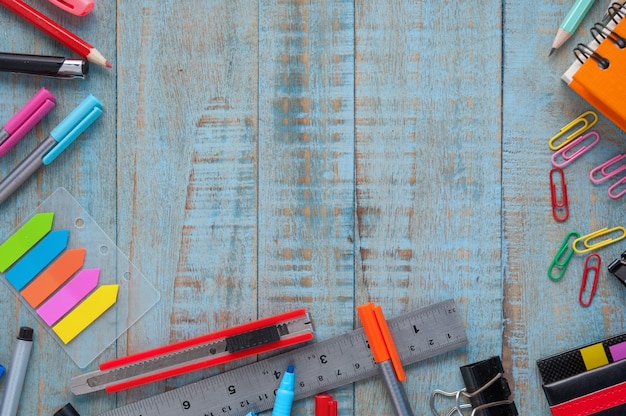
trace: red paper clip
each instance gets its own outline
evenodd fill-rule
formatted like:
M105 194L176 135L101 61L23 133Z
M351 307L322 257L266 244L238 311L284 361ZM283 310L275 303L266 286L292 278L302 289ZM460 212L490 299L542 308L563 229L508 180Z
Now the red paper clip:
M601 259L599 255L594 253L587 256L585 260L582 279L579 295L579 301L582 306L586 307L590 305L597 289L598 282L601 265ZM586 303L583 299L583 295L586 289L588 277L591 270L594 274L593 281L590 293ZM588 264L592 258L597 259L597 264L593 265Z
M563 170L559 167L555 167L550 170L550 185L552 209L552 213L555 220L559 222L564 222L569 217L569 210L566 184ZM560 202L557 193L556 186L554 180L554 172L559 172L561 188ZM559 211L564 211L563 215L559 217Z

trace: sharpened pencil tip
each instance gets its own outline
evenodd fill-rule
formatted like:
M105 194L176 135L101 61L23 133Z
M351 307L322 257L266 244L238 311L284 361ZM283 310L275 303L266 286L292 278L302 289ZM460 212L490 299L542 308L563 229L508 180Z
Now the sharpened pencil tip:
M551 48L551 49L548 56L551 56L554 52L556 49L557 48Z
M112 66L110 62L108 61L106 61L105 66L108 68L112 68Z

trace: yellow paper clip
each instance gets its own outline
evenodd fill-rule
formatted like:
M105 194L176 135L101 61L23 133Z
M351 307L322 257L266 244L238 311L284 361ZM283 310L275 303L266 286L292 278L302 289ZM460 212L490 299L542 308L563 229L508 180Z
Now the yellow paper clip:
M596 124L598 117L596 113L592 111L586 111L560 129L558 133L549 140L549 148L554 151L563 147L577 137ZM567 136L562 142L554 146L554 142L571 130L579 123L583 123L580 128ZM588 116L591 116L592 120L588 120Z
M626 238L626 229L621 226L611 228L604 228L583 236L573 241L572 247L575 252L580 254L585 253L616 242ZM607 238L593 244L590 243L590 241L599 237L600 237L609 235L616 232L621 232L621 234L615 238ZM585 248L580 250L577 246L582 241Z

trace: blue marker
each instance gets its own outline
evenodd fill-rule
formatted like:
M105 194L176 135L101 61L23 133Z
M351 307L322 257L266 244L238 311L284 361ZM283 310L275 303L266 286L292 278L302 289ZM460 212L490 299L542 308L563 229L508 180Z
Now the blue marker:
M3 376L6 370L4 366L0 364L0 379Z
M87 98L76 107L59 125L53 129L48 137L40 144L0 182L0 204L5 200L23 183L43 165L48 165L69 145L102 114L102 103L94 96L90 94Z
M272 414L272 416L290 416L294 396L295 378L294 367L293 365L289 365L282 379L279 387L276 393L276 397Z

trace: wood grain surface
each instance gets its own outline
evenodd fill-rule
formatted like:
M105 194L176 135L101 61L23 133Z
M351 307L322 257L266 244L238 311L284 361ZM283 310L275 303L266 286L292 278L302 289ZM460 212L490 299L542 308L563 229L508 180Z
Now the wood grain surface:
M603 263L598 292L589 308L577 303L584 256L575 255L563 280L551 282L546 271L565 235L572 229L584 234L605 227L624 225L623 201L608 198L605 187L590 183L588 170L626 149L626 135L601 116L596 127L602 142L565 170L570 200L570 220L557 224L550 211L548 138L589 107L559 79L573 60L572 47L591 38L587 29L602 17L607 4L597 1L569 43L548 59L548 53L557 28L571 4L560 0L523 2L482 0L469 2L402 0L279 0L97 1L94 11L86 17L71 16L45 1L27 1L93 44L113 65L112 70L93 65L84 82L0 73L0 124L4 122L43 85L57 95L57 107L0 162L2 178L90 92L104 103L104 115L52 164L42 169L0 206L0 240L4 240L57 187L67 188L162 296L160 302L89 366L80 370L6 285L0 285L0 363L8 365L19 325L33 325L37 334L18 415L46 415L71 402L82 415L93 415L195 381L228 367L198 372L112 395L101 393L77 397L69 391L69 379L110 359L304 306L313 316L317 339L323 340L360 326L354 307L370 300L379 303L389 318L451 297L459 304L466 326L470 346L407 368L407 392L417 415L431 414L427 401L433 388L452 390L462 387L459 366L500 354L520 415L549 415L535 360L624 331L624 288L604 267L626 249L624 241L599 250ZM0 8L0 51L72 56L70 51ZM381 380L372 379L334 391L341 415L381 415L393 412ZM293 415L313 414L312 399L296 402Z

